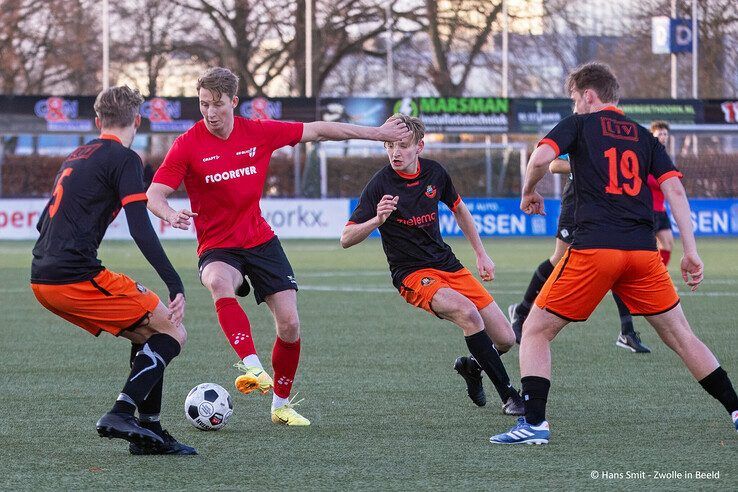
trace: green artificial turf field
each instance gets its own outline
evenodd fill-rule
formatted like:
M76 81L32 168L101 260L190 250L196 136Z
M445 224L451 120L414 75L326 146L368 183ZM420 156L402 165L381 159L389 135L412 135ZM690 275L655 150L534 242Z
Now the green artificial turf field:
M455 358L467 352L460 329L406 304L392 287L379 241L372 240L344 252L336 241L283 241L301 286L299 301L303 335L302 357L295 388L305 400L298 409L314 423L309 429L274 426L269 419L270 396L239 394L233 386L235 357L219 327L208 292L198 282L193 242L167 242L164 246L183 278L188 293L188 345L167 371L162 422L178 439L199 449L197 457L136 457L128 455L126 442L99 439L94 422L111 406L127 374L129 343L103 334L98 340L41 308L28 287L31 242L0 242L0 372L0 454L0 489L269 490L304 490L308 489L443 490L645 488L737 490L738 486L738 436L722 406L706 394L642 319L635 321L645 343L654 350L651 355L636 355L614 346L619 327L615 305L608 296L587 323L570 324L552 344L554 371L548 412L553 438L548 446L494 446L487 438L512 426L515 418L502 415L493 387L486 379L488 406L477 409L467 397L463 380L451 369ZM738 292L738 240L699 240L707 277L697 294L687 293L677 272L679 253L673 255L671 271L683 296L683 305L696 333L712 348L730 375L738 382ZM503 309L520 299L535 267L553 251L553 238L484 241L498 269L491 291ZM184 420L183 401L189 389L201 382L215 382L230 390L235 406L232 419L221 432L200 432ZM128 274L164 296L164 286L131 242L104 242L100 257L109 268ZM268 364L275 332L269 311L249 297L242 303L250 317L261 359ZM449 240L462 262L473 269L472 249L462 240ZM503 358L515 384L520 385L516 347ZM720 477L700 479L698 473L718 472Z

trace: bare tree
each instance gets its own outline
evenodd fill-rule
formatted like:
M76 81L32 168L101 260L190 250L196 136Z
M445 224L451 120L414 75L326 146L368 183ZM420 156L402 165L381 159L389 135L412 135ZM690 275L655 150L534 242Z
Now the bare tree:
M287 67L291 62L289 45L294 36L294 28L293 24L295 3L287 0L275 0L268 2L256 0L175 0L178 4L200 18L201 24L206 24L206 28L199 31L200 39L181 47L211 64L216 63L228 66L241 78L241 94L258 95L264 94L268 87L284 74Z
M418 67L429 79L440 94L451 96L463 96L470 74L479 61L480 54L489 43L493 25L502 11L502 1L480 0L451 0L440 3L436 0L425 0L423 7L423 23L427 31L431 59L423 66Z
M119 70L130 77L135 78L142 63L146 78L146 91L150 97L157 95L160 89L162 73L185 39L195 33L199 34L197 28L199 19L190 15L185 15L185 10L177 4L167 0L130 0L113 4L111 13L113 30L111 48L112 56Z

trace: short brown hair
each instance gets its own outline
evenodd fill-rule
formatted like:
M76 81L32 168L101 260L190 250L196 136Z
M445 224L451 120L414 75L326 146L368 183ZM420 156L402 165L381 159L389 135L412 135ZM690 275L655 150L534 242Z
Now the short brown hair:
M570 73L566 80L566 88L568 93L575 91L579 92L588 89L594 90L603 103L617 103L619 99L619 84L615 76L608 65L596 62L591 62L579 66Z
M239 78L230 70L223 67L214 67L207 70L197 81L197 89L198 93L201 88L211 91L216 99L220 99L221 95L225 94L229 99L234 97L238 91Z
M413 139L414 143L417 143L424 138L425 132L425 127L423 123L419 118L406 115L402 113L395 113L390 117L401 120L413 134Z
M144 99L136 88L132 89L127 86L115 86L100 92L95 100L94 107L95 112L100 121L102 127L107 128L124 128L132 125Z
M650 128L651 133L652 133L658 130L665 130L670 131L670 127L668 123L666 121L660 120L656 120L651 123Z

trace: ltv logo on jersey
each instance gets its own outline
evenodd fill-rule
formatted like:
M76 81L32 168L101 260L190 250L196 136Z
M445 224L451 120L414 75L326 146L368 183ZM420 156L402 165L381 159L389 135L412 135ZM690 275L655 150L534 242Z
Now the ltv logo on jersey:
M638 141L638 136L636 124L632 122L605 117L600 117L603 137L604 136L623 140Z

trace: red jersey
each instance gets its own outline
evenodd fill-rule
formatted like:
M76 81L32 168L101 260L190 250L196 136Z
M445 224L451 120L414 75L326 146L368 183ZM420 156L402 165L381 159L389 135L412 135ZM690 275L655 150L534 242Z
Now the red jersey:
M259 203L265 182L271 155L277 149L287 145L293 146L300 142L303 132L303 124L298 122L286 122L270 120L251 120L236 116L233 130L226 141L210 133L202 119L177 138L154 177L152 181L177 189L183 180L194 212L198 214L194 221L198 242L197 254L216 248L250 248L265 243L276 235L262 216Z
M653 210L656 212L666 212L665 203L665 198L663 193L660 188L658 181L653 176L649 174L648 178L647 183L650 189L652 195L653 205Z

